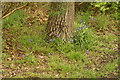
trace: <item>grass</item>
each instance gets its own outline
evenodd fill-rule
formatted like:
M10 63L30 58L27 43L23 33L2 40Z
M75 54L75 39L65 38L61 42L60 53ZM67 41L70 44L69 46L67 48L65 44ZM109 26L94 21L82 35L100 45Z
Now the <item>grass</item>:
M68 52L70 53L66 53L66 57L72 61L75 60L85 61L86 63L86 59L84 55L85 54L83 54L79 52Z
M2 58L3 62L2 64L4 69L3 74L4 78L5 77L24 78L29 77L54 78L91 78L106 77L110 77L109 74L114 73L113 75L117 75L118 71L116 71L116 64L118 63L117 59L118 59L116 51L118 38L117 37L114 33L110 32L109 32L107 28L108 26L106 25L110 24L111 26L110 22L103 24L102 24L106 19L105 15L90 16L91 17L95 18L96 22L94 21L93 20L94 26L99 26L99 28L94 27L90 24L89 20L89 15L92 15L85 12L85 16L81 16L77 14L75 21L74 27L76 31L66 43L64 41L57 39L48 43L47 44L44 40L45 36L45 28L46 24L42 25L38 25L36 21L36 23L29 26L27 24L23 24L26 22L24 11L20 10L14 13L3 20L4 21L3 26L3 53ZM84 25L88 26L81 30L79 29L84 26L86 26ZM102 34L106 31L108 31L105 35ZM9 73L10 72L15 74L13 75ZM117 31L115 27L114 26L114 30ZM103 32L100 32L102 28ZM74 41L77 39L79 41ZM19 21L23 21L24 22L19 22ZM96 25L96 23L98 24L100 25ZM110 18L109 16L106 17Z
M115 71L115 70L117 63L118 65L118 60L117 59L112 62L113 63L110 62L107 64L102 68L101 67L101 71L97 73L100 74L102 76L103 76L107 77L109 73L113 71L117 72L119 71Z
M60 74L59 76L64 77L65 77L65 74L67 78L68 77L70 76L74 78L75 77L79 77L77 76L78 74L79 73L80 78L81 76L80 75L81 73L78 72L83 71L84 70L82 70L85 65L84 64L81 59L79 58L81 60L76 61L78 62L76 63L75 64L76 60L73 60L73 57L72 60L68 61L70 60L66 60L66 61L63 59L55 55L53 57L52 55L49 59L49 66L51 66L51 69L55 71L57 70Z
M4 20L3 18L3 28L5 28L10 27L14 25L15 26L22 26L23 24L22 20L23 22L24 20L22 19L26 16L25 15L23 10L18 10L13 14L11 14L8 18L7 16Z
M110 43L118 41L118 40L117 36L111 33L104 35L101 36L103 37L99 36L98 39L101 41Z

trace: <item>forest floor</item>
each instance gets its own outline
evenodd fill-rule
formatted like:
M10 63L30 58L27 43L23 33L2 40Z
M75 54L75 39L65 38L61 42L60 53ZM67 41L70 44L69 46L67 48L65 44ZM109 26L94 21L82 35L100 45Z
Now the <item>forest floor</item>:
M108 30L100 31L102 30L95 30L94 28L95 40L95 44L91 50L90 50L86 53L85 51L81 51L74 53L75 52L66 53L64 54L54 50L48 46L49 47L44 46L45 44L43 41L45 31L45 27L47 22L47 12L41 13L41 17L40 14L38 17L37 13L31 11L31 12L30 16L28 16L21 22L17 26L17 22L12 21L10 27L5 27L7 23L3 26L3 38L2 45L3 49L2 60L2 68L1 72L3 73L3 77L8 78L26 78L30 77L49 78L102 78L100 77L109 78L118 78L118 32L117 27L112 25ZM14 16L19 13L19 10L17 14L17 12L12 15L7 19L11 18L10 19ZM76 60L72 58L77 56L81 57L81 58ZM39 13L41 12L40 10Z

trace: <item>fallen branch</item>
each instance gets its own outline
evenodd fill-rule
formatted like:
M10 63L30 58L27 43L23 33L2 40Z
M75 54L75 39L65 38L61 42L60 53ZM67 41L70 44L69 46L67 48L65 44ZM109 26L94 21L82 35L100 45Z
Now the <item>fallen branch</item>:
M4 16L1 18L0 19L3 19L15 12L15 11L20 9L26 6L28 3L20 7L16 8L9 13Z
M84 3L82 2L77 5L79 6Z

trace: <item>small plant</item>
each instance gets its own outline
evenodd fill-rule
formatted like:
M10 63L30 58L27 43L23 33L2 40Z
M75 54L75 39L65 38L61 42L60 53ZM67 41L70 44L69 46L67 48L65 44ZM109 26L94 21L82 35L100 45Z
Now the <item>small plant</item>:
M94 46L95 40L95 36L93 32L95 32L91 29L93 28L90 28L89 23L89 21L93 21L94 19L95 18L91 17L91 13L84 13L80 15L77 15L75 25L74 23L75 30L72 36L71 37L71 38L73 42L71 42L74 47L74 50L77 51L84 51L92 49L93 44Z
M50 43L51 47L54 47L54 49L62 53L67 53L73 50L73 45L68 41L69 42L64 41L59 38L54 38L56 39L50 39Z
M98 74L102 76L106 76L106 74L108 74L113 71L115 70L116 66L118 63L118 59L116 59L112 62L107 63L104 67L101 68L101 72L100 70L97 75L98 75Z
M0 56L1 59L4 60L8 57L8 53L2 53Z
M30 35L22 35L24 36L19 36L19 40L18 41L22 46L24 48L21 48L26 50L24 51L39 51L41 49L39 48L44 42L44 40L38 35L34 36Z
M72 38L70 38L65 41L58 39L51 39L50 42L50 46L55 48L55 50L57 50L61 52L62 53L67 53L73 51L82 51L86 50L84 51L92 49L92 47L94 44L94 35L91 30L92 29L85 29L80 31L80 29L85 28L83 27L87 27L85 26L82 27L78 27L78 30L73 34L74 35L70 37Z
M101 14L103 15L100 14L96 16L94 22L95 20L96 26L95 24L96 27L94 28L101 30L107 30L108 29L108 25L110 25L110 17L107 15L105 15Z
M70 35L72 36L64 41L63 40L58 38L50 39L49 43L50 41L50 46L55 48L55 50L57 50L61 52L62 53L67 53L73 51L84 51L92 49L92 45L93 46L95 42L94 41L95 39L92 29L89 29L82 21L81 19L79 25L77 22L75 25L75 30L73 34L74 35ZM76 26L80 26L81 27L76 27Z
M36 63L36 59L34 55L30 53L28 54L24 54L22 55L22 59L21 60L17 60L14 62L20 64L25 65L31 64L35 65Z
M76 31L73 35L72 39L74 40L73 43L75 50L77 51L82 50L80 51L87 50L91 49L94 44L94 39L95 41L94 35L95 34L93 34L91 29L87 28L86 24L85 26L81 27L78 27L78 31L77 29Z
M66 56L68 59L73 60L79 60L85 62L83 61L87 61L86 57L81 53L79 52L75 52L73 51L68 53L67 52Z
M24 55L23 54L23 59L25 63L30 64L35 64L36 63L36 59L34 55L28 54Z
M95 72L90 71L92 70L85 70L83 73L83 77L88 78L97 78L96 74L95 73ZM97 80L95 79L88 79L91 80Z
M91 15L91 12L84 12L86 13L82 12L83 13L79 12L78 12L76 17L76 21L79 25L80 22L81 25L86 24L84 25L88 25L89 20ZM80 21L80 19L81 19L81 20Z

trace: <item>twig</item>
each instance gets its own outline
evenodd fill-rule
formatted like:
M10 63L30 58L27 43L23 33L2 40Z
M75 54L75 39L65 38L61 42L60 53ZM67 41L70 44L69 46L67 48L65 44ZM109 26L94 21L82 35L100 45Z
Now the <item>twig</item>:
M15 11L24 7L28 4L28 3L20 7L16 8L9 13L4 16L1 18L0 19L3 19L15 12Z
M85 2L82 2L77 5L79 6Z

